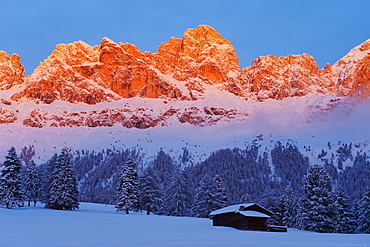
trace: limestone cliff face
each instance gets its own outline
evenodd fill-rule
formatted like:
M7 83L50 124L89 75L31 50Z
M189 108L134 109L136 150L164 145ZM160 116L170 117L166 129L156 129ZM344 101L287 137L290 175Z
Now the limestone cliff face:
M42 63L36 69L33 74L26 78L24 90L14 95L12 99L17 100L24 98L35 100L39 102L49 104L56 100L61 100L73 103L80 102L92 104L108 101L118 100L122 97L125 98L138 96L152 98L157 98L163 95L172 98L180 98L182 95L181 91L164 78L162 74L143 60L143 54L134 45L128 44L117 44L107 38L103 38L100 46L92 47L80 41L69 44L58 45L51 55Z
M169 75L179 81L187 81L192 78L198 78L208 83L214 84L221 83L228 81L230 73L239 73L240 69L238 63L238 59L234 49L230 42L226 40L212 28L206 25L202 25L195 29L188 29L184 34L182 39L172 38L167 42L161 44L156 54L149 53L145 53L145 57L148 62L153 65L164 74Z
M58 45L49 57L37 67L33 73L25 79L24 89L12 96L12 100L19 100L23 98L34 100L37 102L49 104L56 100L68 101L72 103L79 102L83 102L89 104L95 104L101 102L115 100L119 98L113 93L106 90L95 81L78 73L80 66L95 64L99 61L99 47L92 47L81 41L73 42L75 43Z
M58 45L52 53L25 81L26 88L12 97L15 101L24 98L28 98L44 103L50 103L56 100L68 101L72 103L81 102L92 104L137 96L149 98L157 98L162 97L172 99L197 99L202 97L203 89L202 83L215 84L223 83L229 80L230 75L234 75L240 72L238 60L233 47L230 42L226 40L211 27L202 25L195 29L188 29L182 39L171 38L168 42L162 44L159 48L157 53L141 52L136 46L126 43L116 43L107 38L103 38L100 46L90 46L81 41L68 44ZM182 82L181 91L178 86L178 80Z
M260 100L269 99L282 99L288 97L305 95L316 90L316 87L319 83L319 74L318 67L314 59L309 54L304 54L300 55L291 55L284 57L278 57L270 55L260 57L253 61L252 65L243 69L241 77L244 87L243 89L249 91L251 95Z
M95 73L98 79L105 87L110 89L121 97L126 98L138 96L150 98L157 98L163 96L171 98L182 98L182 93L177 87L168 80L154 67L144 61L144 56L136 46L127 43L125 44L121 43L117 44L107 38L104 38L101 43L101 50L98 69Z
M272 99L280 100L287 97L302 96L311 93L320 93L336 96L355 96L362 100L370 98L370 40L354 48L344 57L332 66L328 65L320 71L313 57L307 54L278 57L270 55L260 57L253 61L252 65L241 70L238 64L238 59L232 45L211 27L202 24L195 29L187 29L182 38L173 38L160 45L156 53L146 52L142 53L135 45L127 43L116 43L107 38L103 38L99 46L91 46L81 41L58 45L49 57L39 65L31 75L26 78L18 55L9 56L6 52L0 52L0 90L6 90L17 84L23 84L22 89L10 98L15 101L28 100L48 104L58 100L74 103L80 102L94 104L133 97L154 98L162 98L170 100L196 100L205 97L206 90L211 86L219 90L226 90L239 97L261 100Z
M328 90L330 95L343 96L356 95L360 100L369 99L370 97L370 39L353 49L345 56L332 66L328 65L323 69L320 72L322 83L322 87Z
M15 85L22 84L24 80L26 75L25 74L23 65L21 64L20 57L16 54L11 55L10 57L8 53L1 51L0 52L0 90L6 90L10 88Z

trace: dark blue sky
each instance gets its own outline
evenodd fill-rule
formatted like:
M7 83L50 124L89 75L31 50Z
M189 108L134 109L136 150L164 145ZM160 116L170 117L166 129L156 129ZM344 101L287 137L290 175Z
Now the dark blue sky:
M309 53L314 57L321 68L327 63L333 64L355 46L370 38L370 1L366 0L250 0L192 0L186 1L164 0L137 0L133 1L119 0L64 0L60 1L42 0L0 0L0 50L19 54L28 74L44 59L49 55L57 44L82 40L91 45L98 45L102 37L108 37L117 42L131 42L144 51L156 52L160 43L165 42L171 37L181 37L186 28L194 28L201 24L207 24L213 27L235 46L241 68L249 66L256 57L263 55L285 56L291 54Z

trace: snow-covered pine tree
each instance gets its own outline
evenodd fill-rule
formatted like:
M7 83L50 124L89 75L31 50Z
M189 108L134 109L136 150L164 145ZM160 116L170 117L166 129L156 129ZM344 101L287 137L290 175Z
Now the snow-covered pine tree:
M75 173L72 168L71 162L71 158L69 152L64 148L61 153L58 157L54 165L52 176L50 192L50 196L48 202L45 207L53 209L62 210L73 210L79 208L78 195L79 195L78 188L77 189L78 184L77 179Z
M115 207L117 208L116 212L125 211L128 215L130 210L135 211L139 210L140 204L139 198L138 177L137 166L132 157L128 157L128 159L121 170L117 188L117 203Z
M28 206L30 206L31 202L32 200L35 208L37 201L38 199L39 201L40 193L40 181L37 167L33 160L32 159L26 167L25 187L24 188L25 200L29 201L28 202Z
M217 174L214 178L215 191L213 195L213 201L214 205L213 206L214 210L215 210L228 206L228 198L227 193L222 181L221 177L218 175Z
M41 164L38 168L40 177L40 201L43 203L47 204L49 200L50 196L50 192L52 181L52 175L54 168L56 162L58 158L58 154L54 154L51 159L50 159L45 163Z
M159 184L159 177L151 167L147 167L144 171L143 175L140 180L141 198L141 207L142 209L147 211L148 216L151 212L156 213L160 212L163 206L163 191Z
M307 175L304 178L304 191L301 200L299 219L296 226L300 229L318 232L333 232L335 228L335 206L332 193L332 183L331 179L324 168L318 165L314 165L309 167Z
M251 197L249 193L246 193L241 197L240 202L242 204L252 203Z
M282 225L289 227L293 227L294 223L295 213L296 212L295 207L295 200L291 186L288 185L285 190L283 196L283 210L282 221Z
M336 233L354 233L356 229L356 224L355 217L350 200L349 196L346 195L344 189L340 187L337 190L337 197L336 202L337 212L336 227L334 231Z
M186 179L184 173L180 168L176 169L172 177L170 178L168 186L166 189L165 194L165 198L167 209L166 211L168 215L177 216L185 216L186 214L187 196Z
M270 225L283 225L282 220L283 220L284 210L284 199L283 195L277 194L276 194L271 198L274 198L272 203L269 209L271 211L274 213L268 221Z
M359 233L365 233L369 234L370 232L370 187L368 187L359 204L358 217L357 223L357 227L356 232Z
M193 216L202 218L206 218L210 216L208 215L214 210L213 205L212 185L212 181L208 175L205 175L205 176L200 183L196 193L194 205L192 209Z
M5 156L5 160L3 164L4 168L1 172L0 179L0 206L6 206L8 209L16 207L21 207L24 205L23 196L21 185L21 167L22 167L20 159L18 156L14 147L12 147L8 150L8 154Z

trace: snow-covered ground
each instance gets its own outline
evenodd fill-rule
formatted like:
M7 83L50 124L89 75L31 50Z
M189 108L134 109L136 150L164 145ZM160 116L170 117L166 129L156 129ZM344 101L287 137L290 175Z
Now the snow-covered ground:
M303 246L370 246L370 235L322 234L302 231L290 228L287 233L241 231L236 229L225 227L212 227L212 220L193 218L160 216L152 215L148 216L143 213L134 213L127 215L120 213L116 213L114 207L99 204L81 203L80 209L73 211L57 211L40 207L27 207L9 210L0 207L0 246L128 246L132 247L137 246L203 246L229 246L269 246L292 246L296 247Z

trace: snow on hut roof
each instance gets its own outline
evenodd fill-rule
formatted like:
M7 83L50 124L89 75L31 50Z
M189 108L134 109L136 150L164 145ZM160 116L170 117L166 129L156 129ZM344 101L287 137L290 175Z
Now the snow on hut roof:
M257 217L266 218L270 218L270 216L263 213L252 210L247 210L245 211L241 211L237 212L247 217Z
M255 203L249 203L245 204L239 204L233 205L223 208L213 211L210 214L211 217L215 215L217 215L227 213L232 213L232 212L236 213L240 213L246 216L253 217L271 217L268 215L270 215L274 214L270 211ZM248 209L253 206L255 206L261 209L262 212L261 212L254 210L248 210Z

